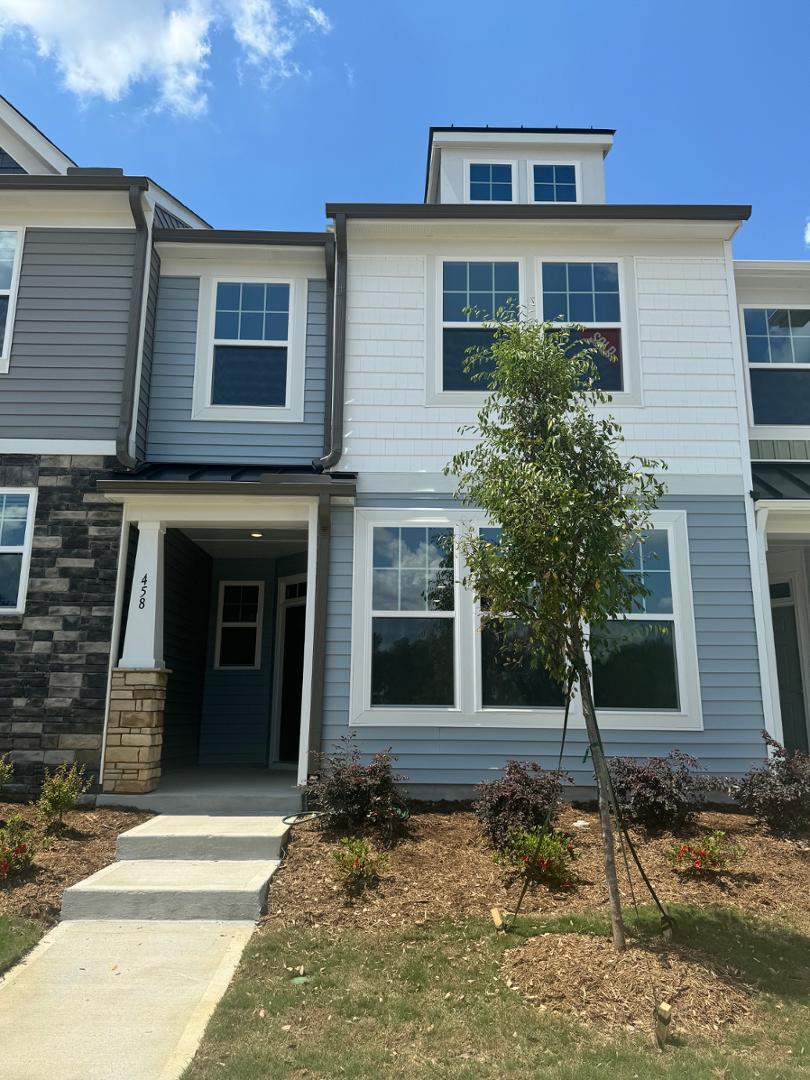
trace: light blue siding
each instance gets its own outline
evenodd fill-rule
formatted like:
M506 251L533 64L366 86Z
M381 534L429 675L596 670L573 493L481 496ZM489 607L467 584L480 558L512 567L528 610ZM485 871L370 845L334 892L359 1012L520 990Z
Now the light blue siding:
M309 466L313 458L323 454L323 442L326 372L326 282L310 279L308 286L304 417L302 422L231 422L191 419L199 290L199 278L163 276L159 286L152 367L147 446L147 460L156 462L247 463Z
M662 509L686 509L688 527L704 730L700 732L644 731L604 731L607 753L645 757L678 747L696 755L709 772L738 775L764 756L759 732L764 727L744 505L741 498L700 497L664 499ZM368 754L390 745L398 758L397 769L408 776L411 785L470 786L498 773L509 757L538 759L546 766L555 766L559 745L560 730L377 727L356 729L360 748ZM323 740L325 749L348 730L351 647L353 512L335 511L331 546ZM590 765L582 763L587 743L581 730L570 733L564 766L579 786L593 783ZM411 506L440 501L401 497L364 499L364 505ZM442 505L452 505L445 496Z

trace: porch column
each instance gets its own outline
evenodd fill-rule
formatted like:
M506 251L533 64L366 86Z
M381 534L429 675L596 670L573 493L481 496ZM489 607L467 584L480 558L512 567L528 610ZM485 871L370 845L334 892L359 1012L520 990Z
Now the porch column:
M160 522L138 522L138 539L123 650L118 665L112 672L103 779L103 791L130 794L148 793L156 788L160 779L166 690L169 674L163 660L163 541L165 528Z
M138 522L139 532L123 649L118 668L159 669L164 668L163 653L163 546L165 527L159 522Z

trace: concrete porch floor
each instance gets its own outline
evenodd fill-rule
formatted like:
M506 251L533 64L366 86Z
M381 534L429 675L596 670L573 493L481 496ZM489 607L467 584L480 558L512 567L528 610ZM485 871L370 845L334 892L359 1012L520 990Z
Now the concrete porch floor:
M294 771L253 768L234 768L210 766L199 766L167 771L161 776L157 789L149 794L102 793L95 799L99 806L110 805L132 807L161 813L180 814L292 814L301 810L303 797L296 785L296 776Z

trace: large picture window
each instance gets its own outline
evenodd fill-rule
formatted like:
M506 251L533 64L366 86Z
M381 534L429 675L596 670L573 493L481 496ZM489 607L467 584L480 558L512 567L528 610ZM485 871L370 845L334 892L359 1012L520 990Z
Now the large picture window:
M608 355L597 355L594 360L599 373L600 387L607 391L622 391L624 387L622 364L622 321L618 262L542 262L542 316L545 320L562 324L575 323L583 325L580 337L600 341Z
M472 380L473 371L465 371L469 350L473 348L486 348L492 342L494 331L481 325L494 317L516 317L519 306L519 264L515 261L491 261L483 262L445 261L442 265L442 390L447 391L486 391L486 382ZM475 370L487 372L485 364Z
M752 308L745 308L743 313L747 359L749 370L753 421L755 425L796 426L810 426L810 308Z
M0 229L0 371L7 372L10 353L19 270L21 239L21 232L17 230Z
M25 600L32 545L36 492L31 489L0 489L0 614L21 613L25 610Z
M211 405L283 407L287 404L287 364L289 331L290 285L286 283L219 282L216 288L216 306L214 332Z

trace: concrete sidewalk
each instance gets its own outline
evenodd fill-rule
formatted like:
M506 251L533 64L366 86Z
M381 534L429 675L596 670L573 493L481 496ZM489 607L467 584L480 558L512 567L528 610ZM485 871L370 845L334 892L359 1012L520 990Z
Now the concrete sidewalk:
M0 1076L5 1080L145 1080L176 1080L191 1060L211 1014L228 985L243 950L255 928L254 921L146 920L67 920L49 932L29 956L0 980Z

